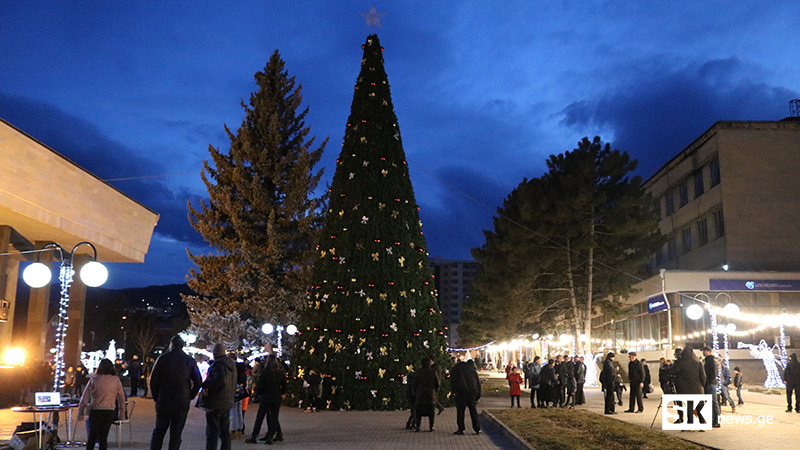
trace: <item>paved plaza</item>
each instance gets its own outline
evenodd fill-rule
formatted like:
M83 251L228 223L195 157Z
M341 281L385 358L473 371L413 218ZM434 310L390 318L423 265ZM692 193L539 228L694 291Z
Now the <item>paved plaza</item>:
M417 448L456 449L515 449L515 442L507 440L500 431L483 421L484 435L475 435L468 431L465 436L455 436L455 408L448 408L436 419L436 432L416 432L403 429L408 411L371 412L367 411L305 413L295 408L284 407L281 411L281 421L286 441L274 444L278 447L312 449L338 448L355 449L402 449ZM706 432L669 432L677 437L715 448L730 450L768 448L782 449L797 448L800 441L800 413L785 413L785 397L745 391L743 395L746 404L732 414L729 407L723 407L723 427ZM147 449L155 415L152 399L138 398L133 418L132 439L130 443L127 424L122 431L122 448ZM192 408L183 435L183 449L204 449L205 420L202 411ZM660 401L660 392L645 400L645 414L627 414L627 395L622 407L617 407L618 414L610 417L643 427L650 427ZM31 415L20 414L7 410L0 410L0 442L6 442L21 421L32 421ZM599 414L603 412L602 393L596 388L586 388L587 404L582 408ZM478 409L503 409L508 407L508 399L501 397L483 397ZM232 441L234 449L263 448L261 444L246 444L243 438ZM245 418L248 429L252 427L257 405L252 406ZM111 448L116 448L116 428L112 427L109 439ZM85 427L77 427L77 440L85 440ZM653 428L659 431L661 418L659 413ZM66 436L62 423L61 436ZM541 430L545 434L554 430Z

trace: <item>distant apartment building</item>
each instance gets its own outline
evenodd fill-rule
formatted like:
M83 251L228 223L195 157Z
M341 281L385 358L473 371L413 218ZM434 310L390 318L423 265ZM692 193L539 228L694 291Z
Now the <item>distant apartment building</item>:
M458 327L463 305L469 297L469 284L477 275L479 264L473 260L447 260L439 258L431 258L431 268L435 278L435 288L438 294L438 303L445 325L448 329L448 343L449 347L455 347L458 340Z

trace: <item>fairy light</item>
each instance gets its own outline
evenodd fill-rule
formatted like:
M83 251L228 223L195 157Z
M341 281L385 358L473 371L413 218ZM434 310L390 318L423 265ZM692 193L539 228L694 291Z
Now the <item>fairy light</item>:
M64 368L65 364L64 357L65 345L65 341L68 325L69 288L73 280L74 272L71 266L63 263L60 268L59 277L61 289L58 316L58 324L56 330L56 349L54 362L55 368L54 386L53 390L59 393L64 386L65 372Z
M767 372L767 377L764 384L764 388L785 388L775 356L772 348L767 345L766 341L762 340L758 345L748 344L742 342L738 343L738 349L746 348L750 350L750 354L754 357L762 360L763 363Z

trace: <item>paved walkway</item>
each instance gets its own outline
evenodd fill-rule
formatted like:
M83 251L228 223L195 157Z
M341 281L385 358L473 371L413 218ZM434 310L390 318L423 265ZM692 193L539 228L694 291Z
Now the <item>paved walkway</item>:
M426 418L421 432L405 430L404 426L408 415L408 411L390 411L386 412L354 411L349 412L329 411L307 414L295 408L283 407L280 418L285 440L270 448L303 449L410 449L512 449L512 445L496 430L484 425L484 434L476 435L469 432L461 437L452 434L456 429L455 408L448 408L436 418L436 432L426 432ZM127 424L122 431L122 447L129 449L149 449L149 441L155 418L153 400L138 397L133 417L133 438L130 444ZM182 449L193 450L205 448L205 419L202 411L192 407L183 434ZM0 442L6 442L12 435L15 428L22 420L31 421L31 416L12 412L7 409L0 411ZM485 408L503 408L506 402L506 398L487 398L482 400L480 405ZM262 449L264 445L246 444L242 438L233 441L232 449ZM246 427L251 430L257 407L249 410L245 418ZM112 427L109 437L110 448L116 448L116 427ZM85 427L78 427L76 440L85 441ZM67 436L62 426L59 436ZM471 429L467 416L467 428ZM167 448L168 436L163 448Z

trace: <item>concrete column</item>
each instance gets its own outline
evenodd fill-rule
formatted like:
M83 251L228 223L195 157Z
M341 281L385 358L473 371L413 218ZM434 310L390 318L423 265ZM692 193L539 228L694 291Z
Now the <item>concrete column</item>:
M8 321L4 322L0 322L0 353L12 345L12 339L15 305L19 263L17 259L10 256L0 256L0 300L6 300L9 304L9 314ZM9 253L11 248L10 241L12 228L3 224L0 228L0 253Z
M50 329L50 320L49 301L51 290L52 281L43 287L30 289L26 327L26 342L29 352L28 354L30 359L45 359L49 348L46 340L47 334ZM53 270L53 262L55 258L55 252L51 251L45 251L39 255L39 261L45 264ZM35 242L35 248L39 249L50 241Z
M71 366L76 366L80 361L80 355L83 345L83 337L85 313L86 293L86 287L80 279L79 273L81 268L90 259L88 255L80 254L82 255L75 255L73 266L75 273L69 292L70 300L68 308L68 325L65 343L65 369Z

